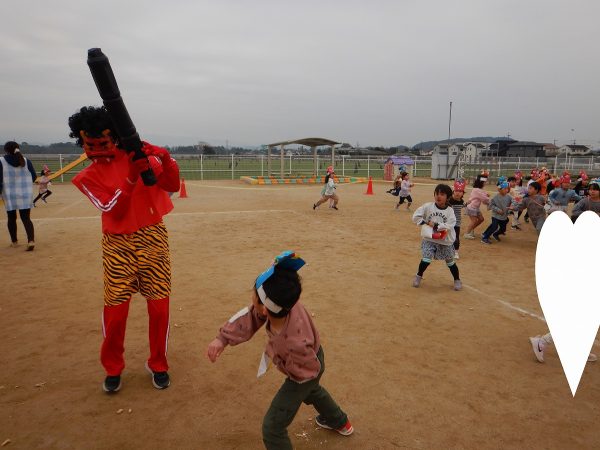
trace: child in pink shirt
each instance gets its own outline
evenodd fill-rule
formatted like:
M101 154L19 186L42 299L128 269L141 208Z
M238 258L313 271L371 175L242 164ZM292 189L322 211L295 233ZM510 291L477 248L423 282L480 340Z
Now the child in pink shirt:
M214 363L228 345L236 345L247 341L264 325L269 338L258 369L258 377L266 372L270 360L287 378L273 400L264 418L262 427L263 441L267 449L293 449L286 429L294 418L302 403L313 405L319 414L314 421L322 428L332 429L343 435L352 435L353 428L346 415L319 382L324 370L324 356L318 333L308 312L300 302L301 284L297 271L306 263L293 252L287 251L276 257L274 263L256 279L252 299L252 305L243 309L230 318L219 331L218 336L208 345L207 356Z
M470 218L470 223L467 228L467 230L463 237L466 239L475 239L474 232L476 227L482 224L484 220L483 215L480 210L481 204L489 204L490 201L489 194L485 191L483 189L487 180L487 176L479 175L474 182L473 187L468 200L466 203L466 215Z

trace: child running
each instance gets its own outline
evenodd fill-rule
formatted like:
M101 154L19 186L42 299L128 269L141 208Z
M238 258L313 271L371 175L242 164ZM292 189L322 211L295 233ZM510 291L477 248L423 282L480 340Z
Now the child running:
M36 206L36 202L40 199L45 203L47 203L46 199L53 193L47 188L51 184L49 176L51 172L45 164L40 174L40 178L36 181L39 185L39 193L37 197L33 201L33 205Z
M540 194L541 187L539 183L534 181L529 184L528 188L528 195L523 200L519 206L520 211L527 209L528 214L532 224L535 228L538 236L546 219L546 212L544 208L545 202L544 196Z
M513 207L511 206L512 198L508 195L509 183L503 180L498 187L498 193L491 201L489 207L492 212L492 222L482 234L481 242L485 244L491 244L489 238L493 236L496 241L500 242L500 235L505 234L508 221L508 213Z
M484 221L483 215L480 210L481 204L485 204L488 205L490 201L489 194L485 191L483 189L487 180L487 174L483 173L483 174L478 175L474 182L472 191L471 192L469 198L466 203L466 214L470 220L467 230L463 237L471 240L475 239L475 234L474 232L475 228L482 224Z
M252 305L244 308L229 319L219 331L218 336L208 345L207 356L214 363L228 345L236 345L248 341L264 324L268 340L258 370L259 377L266 372L269 360L287 377L274 398L264 418L262 428L263 442L268 450L293 449L286 429L292 422L302 403L313 405L319 414L314 421L318 426L336 431L345 436L352 434L353 428L348 418L325 389L319 383L324 370L324 355L318 332L313 323L311 316L299 300L302 289L297 271L306 263L293 252L287 251L277 256L273 264L255 280L252 296Z
M538 362L543 363L544 361L544 352L547 345L553 345L553 341L550 331L548 333L542 336L537 336L529 338L535 356ZM597 361L597 357L594 353L590 353L587 360L589 362L593 362Z
M575 203L579 202L582 198L574 190L570 188L571 184L570 175L564 173L560 180L560 187L553 190L551 192L548 196L548 200L551 205L550 211L548 212L561 211L566 212L570 201L575 201Z
M433 259L445 260L448 267L454 279L454 291L462 290L462 283L459 276L459 271L454 259L455 254L453 244L456 238L455 233L456 217L453 209L447 203L452 194L450 186L443 184L438 184L434 191L434 202L427 203L419 207L413 215L413 222L421 227L422 244L421 242L422 258L417 273L413 281L413 287L419 288L425 271Z
M512 220L511 229L517 231L521 230L520 226L519 217L520 213L519 208L520 204L527 192L525 188L522 185L522 179L519 172L515 172L515 176L508 178L509 187L510 189L509 194L512 199L511 207L512 205L513 209L508 213L512 215Z
M399 194L399 201L395 208L397 209L403 204L406 199L407 205L406 210L409 211L412 203L412 198L410 194L411 192L411 188L415 185L409 181L409 174L405 172L401 172L401 180L402 178Z
M386 192L395 196L398 196L400 191L402 178L402 174L398 174L394 180L394 184L392 188L387 191Z
M463 199L466 182L462 179L457 179L454 183L454 190L450 199L448 203L453 209L455 214L456 220L456 224L454 227L456 238L453 244L455 252L454 259L457 260L459 259L459 255L458 251L460 246L460 231L462 214L462 210L465 206L465 203Z
M331 199L334 204L329 206L338 211L337 203L338 205L339 198L335 192L336 186L333 176L335 173L332 165L327 168L327 173L324 180L324 186L321 192L321 198L318 202L313 204L313 209L314 211L317 207Z
M571 218L573 222L585 211L592 211L597 213L600 217L600 180L593 180L588 187L588 191L589 197L584 198L577 203L573 209Z

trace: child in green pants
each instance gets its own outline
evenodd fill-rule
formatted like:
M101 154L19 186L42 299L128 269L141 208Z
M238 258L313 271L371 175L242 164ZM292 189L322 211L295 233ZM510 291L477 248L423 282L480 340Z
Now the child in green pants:
M218 336L208 345L207 356L214 363L227 345L236 345L249 340L264 324L269 339L258 370L258 377L266 372L269 360L287 377L274 398L264 418L262 427L263 441L267 449L293 449L286 429L294 418L302 403L313 405L319 414L315 421L318 426L334 430L343 435L352 435L353 428L348 418L325 389L319 383L324 370L324 356L318 333L307 310L298 302L301 292L301 283L297 271L306 263L292 252L288 251L276 257L274 263L256 279L251 305L241 310L228 320L220 330Z

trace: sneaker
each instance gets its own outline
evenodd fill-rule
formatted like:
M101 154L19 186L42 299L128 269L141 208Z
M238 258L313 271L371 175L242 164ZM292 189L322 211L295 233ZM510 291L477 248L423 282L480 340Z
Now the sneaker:
M29 241L31 242L28 242L27 246L26 251L32 251L34 250L35 244L33 241Z
M48 203L47 202L45 198L42 198L42 200L44 203Z
M413 287L417 288L419 287L421 283L422 277L416 274L412 284Z
M473 233L466 233L463 235L464 239L468 239L471 240L475 239L475 237Z
M313 209L314 211L317 207L317 205L315 204L313 204Z
M338 207L334 205L330 208L334 208L332 209L338 210Z
M108 393L111 393L119 391L121 387L121 377L122 376L119 375L115 376L107 376L104 381L103 384L103 390Z
M482 243L490 245L491 243L491 241L487 238L482 238L481 241Z
M498 242L502 241L501 240L499 236L500 235L493 235L493 238Z
M18 243L16 240L15 242L11 242L11 247L14 248L18 247Z
M516 231L520 231L521 229L519 225L513 225L512 224L511 229Z
M455 254L454 258L455 260L459 260L460 259L458 251L455 250Z
M543 363L544 361L544 343L540 336L535 336L537 337L530 337L529 339L532 346L533 351L538 362Z
M596 362L597 360L597 356L595 354L591 353L590 353L587 360L589 362Z
M170 378L167 372L153 372L150 368L146 360L145 366L146 370L152 375L152 382L153 386L157 389L164 389L170 386Z
M345 425L339 428L335 429L327 424L326 420L320 415L315 418L315 423L322 428L329 429L337 431L340 435L348 436L352 434L354 430L349 420L346 421Z
M455 291L459 291L462 290L462 284L461 280L454 280L454 289Z

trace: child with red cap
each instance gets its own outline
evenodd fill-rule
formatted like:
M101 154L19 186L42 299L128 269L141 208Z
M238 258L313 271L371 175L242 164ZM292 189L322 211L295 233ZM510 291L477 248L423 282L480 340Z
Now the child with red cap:
M327 173L324 180L324 186L321 192L321 198L318 202L313 204L313 210L328 200L333 200L333 205L330 207L338 211L337 205L339 201L339 198L335 192L336 188L336 184L333 176L335 173L332 165L327 168Z
M465 179L457 179L454 183L454 187L452 195L448 202L454 211L456 218L456 223L454 227L456 235L456 239L453 244L455 252L454 259L457 260L459 259L459 255L458 251L460 246L460 233L462 213L462 209L465 208L465 203L463 199L466 183Z
M551 206L549 212L560 211L566 212L569 202L572 201L579 202L582 198L572 189L570 189L571 182L570 175L564 173L560 180L560 186L552 191L549 195L548 199Z

